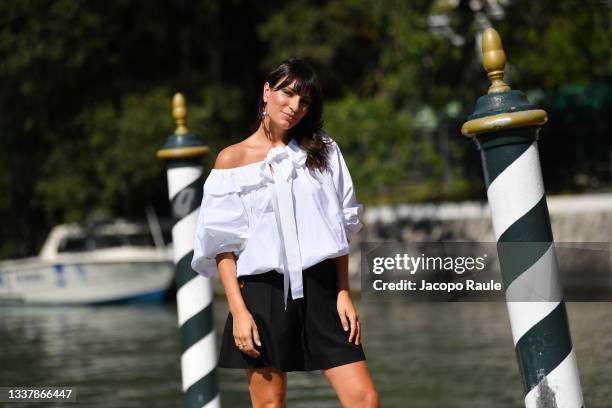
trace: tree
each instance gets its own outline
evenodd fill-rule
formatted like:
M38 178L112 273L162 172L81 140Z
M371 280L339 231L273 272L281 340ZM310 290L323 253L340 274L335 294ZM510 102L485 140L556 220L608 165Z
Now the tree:
M597 0L575 1L444 0L432 1L375 0L259 1L229 0L159 2L111 0L104 2L80 2L73 0L8 0L0 3L0 187L4 193L0 195L0 258L34 253L49 227L65 220L81 221L94 210L122 216L142 216L144 206L152 203L159 212L168 213L163 165L153 155L173 128L170 116L170 99L175 91L184 91L189 106L188 127L199 134L212 149L208 167L219 149L246 136L256 111L263 75L289 55L305 56L318 69L326 95L325 130L339 142L354 174L359 195L369 203L473 198L482 186L479 163L469 142L459 134L459 127L489 84L480 64L476 35L491 23L501 32L508 58L507 77L513 88L528 91L563 127L544 127L542 147L545 182L560 191L576 190L610 185L609 152L605 148L610 107L608 91L612 72L611 5ZM569 111L555 108L567 94L602 102ZM593 125L576 138L583 121ZM569 92L569 85L583 87L584 93ZM564 167L555 165L555 157L563 157Z

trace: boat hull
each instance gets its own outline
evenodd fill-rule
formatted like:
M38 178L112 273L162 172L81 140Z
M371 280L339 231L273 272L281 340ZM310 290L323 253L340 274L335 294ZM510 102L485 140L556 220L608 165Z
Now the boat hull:
M38 262L34 260L14 265L0 265L0 302L10 302L34 304L99 304L145 302L162 300L174 277L174 265L169 260L146 260L82 262L75 261L55 262Z

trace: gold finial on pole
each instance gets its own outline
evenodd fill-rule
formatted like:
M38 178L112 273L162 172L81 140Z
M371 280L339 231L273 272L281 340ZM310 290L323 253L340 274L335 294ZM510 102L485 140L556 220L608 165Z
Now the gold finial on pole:
M185 125L187 112L185 99L182 93L176 93L173 98L172 103L172 115L176 123L177 127L174 133L179 135L188 133L188 130Z
M189 132L185 124L187 113L185 98L181 93L177 93L173 96L172 103L172 114L177 126L175 132L168 136L165 144L157 153L157 158L165 160L178 160L189 159L201 156L209 151L209 147L205 145L196 134Z
M506 57L502 44L501 38L496 30L492 28L488 28L483 32L482 41L483 65L492 83L488 90L489 94L493 93L506 92L510 90L510 88L503 80Z

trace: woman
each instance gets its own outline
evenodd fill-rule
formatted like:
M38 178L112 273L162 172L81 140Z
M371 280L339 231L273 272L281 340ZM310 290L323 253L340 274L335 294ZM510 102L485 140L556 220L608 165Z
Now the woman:
M196 235L192 268L207 277L217 270L225 290L230 312L227 319L221 345L219 367L246 369L253 407L286 407L287 371L321 370L330 382L344 407L378 407L378 396L368 370L361 344L361 330L358 315L349 295L348 276L348 239L362 227L359 218L362 206L357 204L350 175L337 144L321 132L322 96L320 84L314 70L303 61L293 58L282 62L265 80L255 132L244 140L221 151L204 186L204 194Z

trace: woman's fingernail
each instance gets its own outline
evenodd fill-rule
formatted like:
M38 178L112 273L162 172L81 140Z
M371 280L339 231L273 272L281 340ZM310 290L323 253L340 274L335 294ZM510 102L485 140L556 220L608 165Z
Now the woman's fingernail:
M348 326L345 326L343 327L346 332L348 330Z

